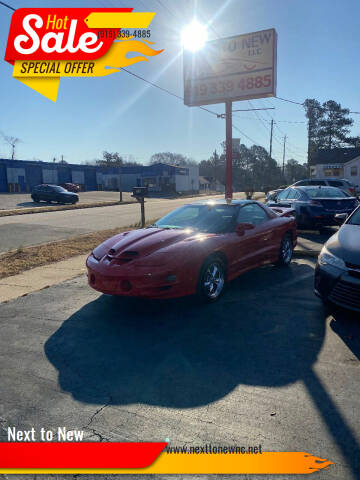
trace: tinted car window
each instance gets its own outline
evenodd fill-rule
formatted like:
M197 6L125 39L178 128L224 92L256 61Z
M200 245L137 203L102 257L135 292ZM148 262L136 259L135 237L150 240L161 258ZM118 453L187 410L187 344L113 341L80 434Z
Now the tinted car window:
M309 185L309 181L307 180L302 181L296 182L296 185L299 186L304 186Z
M326 186L326 182L321 180L310 180L308 184L309 185L313 185Z
M278 199L281 200L285 200L287 197L289 193L290 189L285 189L284 191L280 192L277 196Z
M335 187L326 187L324 188L314 188L312 189L310 188L306 190L307 195L311 198L337 198L348 197L343 191Z
M343 182L334 180L328 180L328 184L331 186L338 187L343 187Z
M359 225L360 227L360 209L358 208L347 223L350 224L355 225Z
M287 199L295 200L300 198L301 195L300 195L299 191L295 189L291 189L287 197Z
M239 213L237 219L237 223L250 223L256 226L268 220L269 218L267 212L263 208L256 204L245 205L239 209Z

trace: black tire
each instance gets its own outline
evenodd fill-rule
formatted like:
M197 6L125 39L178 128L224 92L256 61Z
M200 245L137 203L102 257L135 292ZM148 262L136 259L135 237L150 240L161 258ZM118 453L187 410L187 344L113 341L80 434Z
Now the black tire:
M224 263L219 256L214 256L207 259L204 263L200 271L199 275L197 292L199 297L206 302L212 303L218 300L223 292L224 291L226 274L226 268Z
M281 266L286 266L290 264L292 259L293 253L293 244L291 234L287 233L282 239L280 246L280 249L278 261L277 260L276 265Z
M40 199L36 196L32 196L32 199L35 203L39 203L40 201Z

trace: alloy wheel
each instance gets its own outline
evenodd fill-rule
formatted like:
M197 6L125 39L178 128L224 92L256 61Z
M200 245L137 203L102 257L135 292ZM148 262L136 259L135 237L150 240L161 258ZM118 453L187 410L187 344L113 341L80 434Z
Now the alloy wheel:
M220 262L214 261L207 265L204 274L202 278L202 289L205 296L209 299L214 300L218 298L222 291L224 286L225 280L224 268Z

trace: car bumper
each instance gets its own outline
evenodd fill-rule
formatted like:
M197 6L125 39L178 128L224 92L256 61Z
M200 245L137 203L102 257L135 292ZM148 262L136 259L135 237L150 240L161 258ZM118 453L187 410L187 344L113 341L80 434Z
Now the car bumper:
M188 284L180 279L179 276L164 267L151 268L147 267L135 268L131 271L127 269L122 273L111 274L105 271L97 261L90 256L87 260L86 264L87 268L88 283L90 287L102 293L111 295L131 297L139 297L155 299L160 299L175 298L193 294L196 291L190 288Z
M317 226L338 226L339 222L335 220L335 215L339 213L345 213L349 215L352 211L353 210L348 210L350 211L343 211L313 215L310 218L313 224Z
M314 293L325 300L345 308L360 312L360 273L349 271L345 272L328 265L325 266L317 264L315 270Z

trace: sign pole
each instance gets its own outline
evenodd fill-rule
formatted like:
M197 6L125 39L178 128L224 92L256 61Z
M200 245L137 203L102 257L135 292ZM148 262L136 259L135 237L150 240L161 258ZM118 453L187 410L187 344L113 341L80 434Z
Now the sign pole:
M225 108L226 126L226 182L225 199L231 200L233 196L232 185L232 100L227 100L225 104L226 110Z
M119 186L120 198L119 197L120 204L123 200L123 196L122 185L122 166L120 163L119 168Z
M141 208L141 228L144 228L145 226L145 211L144 202L144 198L143 196L140 200Z

